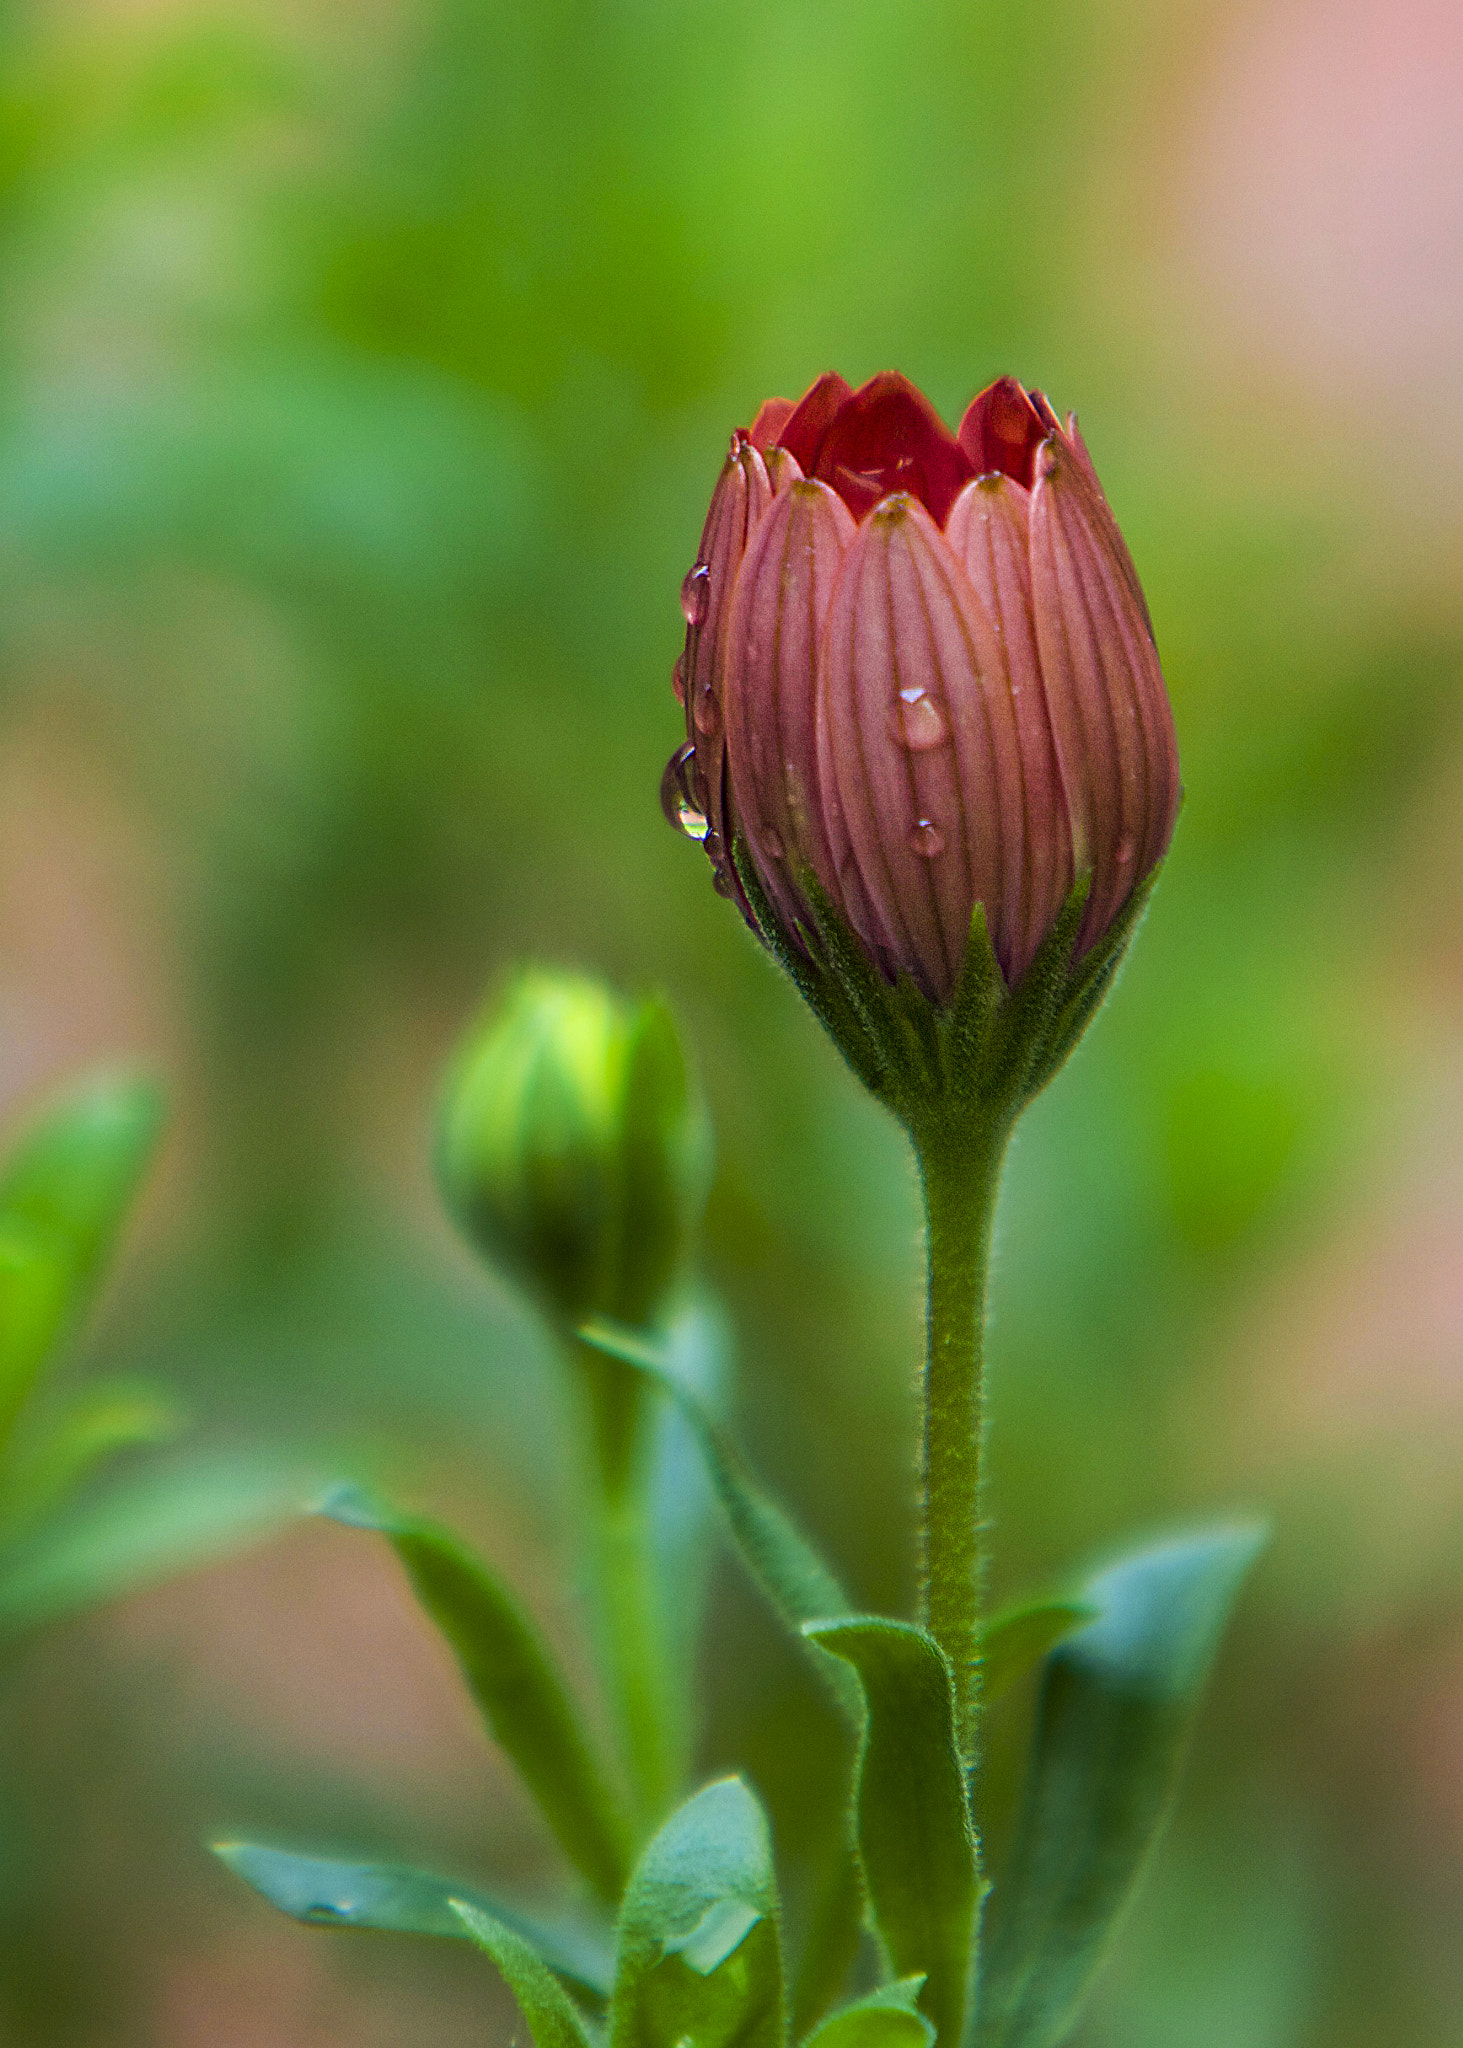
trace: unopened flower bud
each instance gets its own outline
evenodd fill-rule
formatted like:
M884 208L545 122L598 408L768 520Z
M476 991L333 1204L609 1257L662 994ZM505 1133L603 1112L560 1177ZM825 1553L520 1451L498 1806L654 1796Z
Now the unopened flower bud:
M657 999L632 1005L591 979L526 969L468 1034L449 1069L440 1109L437 1152L439 1182L451 1212L481 1252L520 1283L556 1321L570 1328L596 1314L638 1326L654 1321L681 1267L704 1202L709 1154L706 1120L669 1013Z
M668 770L677 822L704 824L718 883L804 980L818 966L820 926L846 929L886 987L909 983L943 1016L957 999L978 910L1007 994L1057 945L1059 978L1105 973L1103 947L1121 949L1126 921L1169 844L1181 793L1172 718L1141 587L1074 420L1062 423L1044 397L1005 377L976 397L955 435L906 379L886 372L856 391L829 374L798 401L768 400L734 446L713 500L696 570L706 601L688 605L684 675L688 740Z

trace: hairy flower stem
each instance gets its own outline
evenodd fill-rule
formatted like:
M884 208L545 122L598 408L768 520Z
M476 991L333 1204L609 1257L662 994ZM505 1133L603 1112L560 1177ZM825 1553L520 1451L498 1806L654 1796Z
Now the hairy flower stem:
M928 1301L922 1476L921 1618L948 1657L954 1677L958 1744L968 1768L976 1762L980 1713L980 1607L984 1567L981 1499L984 1423L984 1350L987 1282L994 1211L1010 1122L998 1118L982 1128L940 1120L915 1135L927 1216Z
M645 1387L634 1373L585 1345L574 1347L587 1395L594 1473L591 1518L594 1587L606 1687L622 1739L639 1814L647 1829L662 1818L676 1789L674 1743L670 1723L672 1687L663 1622L656 1593L652 1532L647 1498L652 1414Z

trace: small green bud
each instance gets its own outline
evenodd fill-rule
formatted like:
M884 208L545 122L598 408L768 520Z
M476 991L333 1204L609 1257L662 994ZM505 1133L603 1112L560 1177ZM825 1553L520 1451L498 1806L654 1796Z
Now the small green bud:
M448 1072L439 1115L437 1157L439 1182L449 1209L477 1248L527 1289L555 1320L573 1326L598 1313L637 1327L653 1321L679 1271L704 1204L710 1152L705 1114L669 1012L657 998L633 1005L594 980L529 968L469 1031Z

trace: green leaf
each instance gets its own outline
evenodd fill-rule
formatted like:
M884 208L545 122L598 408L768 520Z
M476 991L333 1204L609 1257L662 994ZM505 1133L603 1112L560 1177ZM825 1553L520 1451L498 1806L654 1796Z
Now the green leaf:
M918 1975L899 1979L833 2013L807 2037L802 2048L929 2048L935 2037L935 2028L916 2005L924 1980Z
M475 1944L489 1955L510 1987L525 2017L536 2048L590 2048L589 2036L578 2013L540 1956L513 1929L469 1901L454 1897L449 1905Z
M567 1921L561 1923L538 1920L458 1882L408 1867L303 1855L255 1843L227 1841L213 1844L214 1854L279 1910L296 1919L320 1926L402 1932L459 1939L468 1938L469 1930L458 1908L464 1906L482 1911L530 1945L552 1969L599 2000L607 1999L612 1968L607 1940L595 1930Z
M980 1640L982 1698L987 1705L993 1702L1063 1639L1095 1618L1097 1610L1088 1602L1071 1598L1051 1598L1025 1602L1005 1608L983 1625Z
M92 1076L73 1089L23 1137L0 1168L0 1440L8 1433L16 1414L67 1321L82 1309L111 1249L153 1151L161 1120L161 1100L155 1088L134 1078Z
M677 1810L648 1845L627 1889L621 1915L617 1968L610 2013L610 2048L672 2048L688 2036L698 2048L784 2048L785 2018L778 1900L766 1820L757 1799L739 1778L712 1783Z
M52 1350L66 1316L72 1293L72 1266L66 1246L0 1214L0 1445L9 1438L18 1414Z
M0 1526L6 1534L57 1506L88 1475L122 1449L167 1441L179 1434L184 1420L176 1402L162 1391L138 1382L98 1381L82 1388L61 1412L38 1428L24 1428L25 1444L12 1443L0 1480Z
M1230 1525L1172 1537L1122 1559L1094 1577L1083 1590L1099 1617L1057 1647L1047 1660L1023 1808L1009 1868L993 1895L978 1992L976 2048L1055 2048L1069 2033L1173 1798L1189 1726L1239 1586L1264 1540L1263 1530Z
M625 1811L596 1754L575 1702L536 1629L500 1582L448 1532L427 1521L397 1515L352 1488L338 1489L320 1505L320 1512L347 1525L377 1531L389 1540L406 1570L418 1599L454 1650L470 1690L495 1740L512 1760L563 1849L600 1896L612 1904L619 1899L630 1865L630 1831Z
M318 1476L274 1456L238 1453L194 1458L141 1470L62 1507L0 1550L0 1640L181 1570L200 1566L261 1538L301 1511L318 1485Z
M855 1667L867 1702L866 1727L858 1761L855 1803L860 1854L876 1926L896 1973L925 1976L919 2003L945 2044L959 2044L964 2017L972 1941L981 1889L976 1845L970 1821L963 1770L956 1746L954 1692L948 1661L926 1632L907 1623L863 1616L810 1629L823 1646Z
M650 1378L676 1404L694 1435L741 1561L783 1624L803 1641L818 1647L803 1625L850 1614L853 1608L837 1579L780 1506L751 1476L729 1433L716 1421L702 1401L673 1374L662 1354L622 1327L597 1318L579 1330L583 1342ZM861 1697L856 1681L837 1663L819 1654L816 1665L848 1718L857 1727L861 1718Z

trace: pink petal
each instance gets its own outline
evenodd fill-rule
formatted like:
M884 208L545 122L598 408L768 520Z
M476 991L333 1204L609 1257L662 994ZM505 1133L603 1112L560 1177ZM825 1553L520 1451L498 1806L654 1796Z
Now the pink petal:
M817 379L798 402L779 433L778 443L794 455L805 475L812 475L821 443L837 413L852 395L852 389L841 375L830 371Z
M1009 973L1019 933L1024 823L1020 744L1004 658L993 625L931 518L916 501L903 496L887 500L866 520L846 552L822 639L818 683L818 766L826 829L835 843L835 816L848 836L849 862L838 888L854 922L853 887L889 970L906 969L938 1002L950 999L963 960L974 903L984 902L1002 967Z
M751 442L764 456L773 445L795 410L795 402L786 398L774 397L763 401L748 431Z
M854 521L836 495L819 482L797 481L777 497L760 523L737 576L726 641L725 684L728 762L737 820L764 885L787 925L807 914L794 874L798 857L809 860L820 875L832 875L831 857L818 806L815 725L817 644L844 550L854 536Z
M1010 938L1012 980L1020 980L1055 920L1074 882L1068 807L1060 776L1036 644L1030 569L1029 494L1004 474L985 474L960 493L946 526L946 543L965 569L975 594L993 623L1003 650L1018 732L1024 793L1024 853L1020 902Z
M1138 882L1168 847L1179 799L1177 745L1159 661L1120 541L1116 546L1080 463L1064 439L1053 437L1042 448L1031 504L1031 556L1036 635L1056 749L1069 806L1075 864L1092 869L1093 883L1077 949L1084 951L1107 930Z
M898 372L884 372L867 382L842 405L823 439L809 474L814 474L837 490L856 517L861 517L887 495L897 492L909 493L923 504L938 526L942 526L957 492L975 472L966 454L924 395Z
M1033 482L1037 449L1050 430L1033 399L1016 379L1005 375L973 398L962 420L957 438L977 474L1003 473L1027 489ZM1043 398L1040 404L1051 412Z

